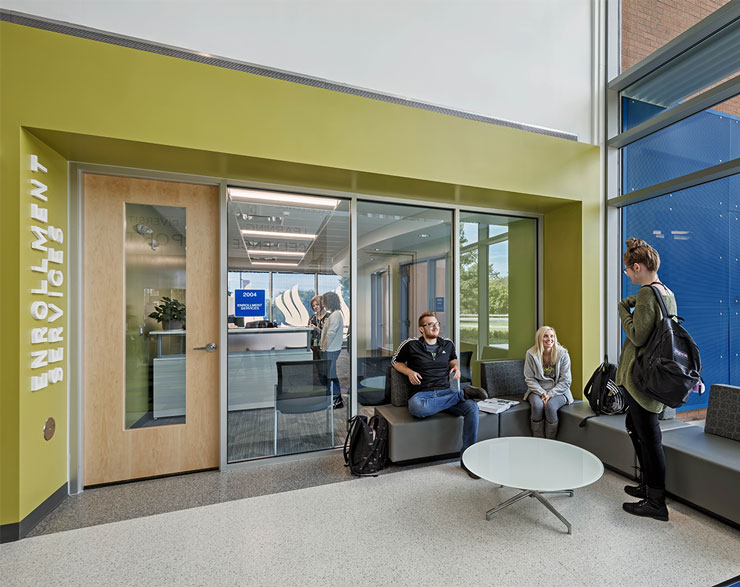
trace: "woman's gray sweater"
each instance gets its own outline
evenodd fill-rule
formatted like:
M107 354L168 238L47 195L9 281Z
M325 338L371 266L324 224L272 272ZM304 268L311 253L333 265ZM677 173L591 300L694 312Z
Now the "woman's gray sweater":
M572 382L570 360L568 350L558 344L558 352L559 358L555 368L555 380L545 376L542 363L537 357L534 346L526 352L524 368L524 376L527 386L527 391L524 396L525 401L532 392L541 395L545 393L552 395L564 395L567 399L568 404L574 403L574 399L570 390L570 386Z

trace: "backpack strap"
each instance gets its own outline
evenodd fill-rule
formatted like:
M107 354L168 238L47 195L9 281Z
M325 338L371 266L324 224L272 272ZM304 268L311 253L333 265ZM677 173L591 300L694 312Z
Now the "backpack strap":
M661 293L655 286L652 282L649 286L655 295L662 313L662 318L671 317L671 315L669 314ZM659 281L654 283L660 283ZM648 287L647 285L642 287Z
M598 414L593 414L595 415L588 416L582 419L580 423L579 422L579 427L582 428L586 426L588 420L592 418L597 417L600 415Z

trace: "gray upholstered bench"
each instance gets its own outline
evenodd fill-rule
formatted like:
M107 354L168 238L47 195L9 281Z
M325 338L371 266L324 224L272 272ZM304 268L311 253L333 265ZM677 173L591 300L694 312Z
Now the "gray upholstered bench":
M596 417L587 402L576 400L574 404L563 406L558 413L560 422L557 440L570 443L585 449L594 454L608 467L631 477L635 477L636 467L636 457L625 427L625 415L604 416ZM526 389L523 373L524 360L506 360L481 363L481 376L483 385L490 397L501 397L520 401L520 403L499 415L499 436L531 436L529 403L522 400ZM662 431L689 425L675 420L659 421ZM579 424L587 417L591 417L582 428Z
M712 385L709 397L705 428L690 426L670 431L662 435L667 468L666 489L670 494L703 510L718 516L736 525L740 524L740 387L725 385Z
M411 461L460 454L462 439L463 417L442 413L422 419L413 417L408 411L407 405L410 388L407 378L393 369L390 370L391 391L391 405L375 406L375 413L383 416L389 423L389 459L395 463ZM480 413L478 439L480 440L499 437L498 417L492 414Z

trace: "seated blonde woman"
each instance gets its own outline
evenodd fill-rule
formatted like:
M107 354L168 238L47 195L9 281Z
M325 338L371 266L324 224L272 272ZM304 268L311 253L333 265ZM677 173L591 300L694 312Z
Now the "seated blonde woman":
M531 425L533 436L555 439L558 428L558 411L564 404L572 404L574 400L570 390L572 379L568 351L558 343L555 330L547 325L537 329L535 345L526 352L524 375L527 386L527 390L524 397L531 404Z

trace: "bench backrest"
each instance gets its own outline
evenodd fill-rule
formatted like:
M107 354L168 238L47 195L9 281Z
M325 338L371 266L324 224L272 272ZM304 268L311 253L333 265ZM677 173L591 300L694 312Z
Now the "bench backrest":
M712 384L710 391L705 426L705 433L716 435L735 440L740 442L740 387L728 385Z
M523 374L524 360L506 360L502 361L481 362L481 382L489 397L514 396L523 396L527 389Z

